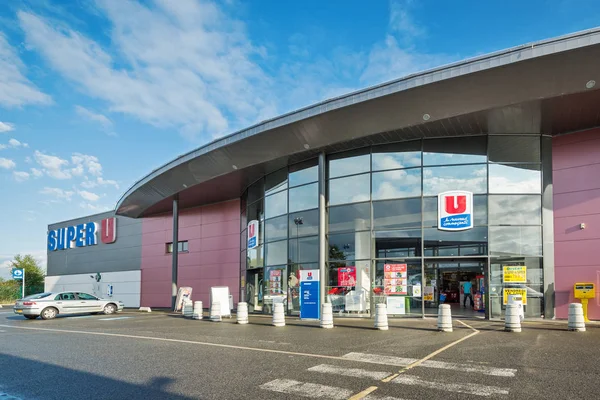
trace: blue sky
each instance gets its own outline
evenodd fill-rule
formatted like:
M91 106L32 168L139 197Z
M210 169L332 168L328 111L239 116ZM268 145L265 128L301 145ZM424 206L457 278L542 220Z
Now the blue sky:
M45 265L47 224L112 209L123 192L136 180L175 157L216 138L259 121L334 96L456 60L593 27L600 21L600 11L594 1L371 1L337 0L271 1L129 0L12 0L0 8L0 262L0 276L6 277L8 262L16 253L31 253Z

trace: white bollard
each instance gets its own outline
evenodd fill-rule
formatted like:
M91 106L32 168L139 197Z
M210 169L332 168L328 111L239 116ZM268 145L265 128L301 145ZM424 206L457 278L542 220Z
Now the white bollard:
M330 303L324 303L322 306L321 319L320 323L320 327L323 328L329 329L334 327L333 321L332 304Z
M186 318L192 318L193 316L193 303L191 300L187 300L184 302L183 309L183 316Z
M521 324L519 308L517 304L507 304L506 308L505 317L505 331L510 332L521 332Z
M451 308L449 304L440 304L438 310L437 327L439 331L446 332L452 332L453 328L451 312Z
M275 303L274 305L273 312L273 316L272 325L277 327L281 327L285 326L285 320L284 307L283 303Z
M221 312L221 306L219 301L213 301L211 305L210 312L210 320L213 322L220 322L222 321Z
M141 307L140 306L139 311L146 312L151 312L151 308L149 307Z
M389 330L387 312L387 308L386 304L382 303L378 304L376 304L375 321L375 328L379 330Z
M248 324L249 320L248 319L248 306L246 302L240 302L239 304L238 302L237 313L237 323L240 324Z
M195 301L194 304L193 310L193 314L192 318L196 320L202 320L203 318L203 305L202 301Z
M585 322L583 312L583 307L581 303L572 303L569 305L568 320L568 331L575 331L582 332L586 331Z

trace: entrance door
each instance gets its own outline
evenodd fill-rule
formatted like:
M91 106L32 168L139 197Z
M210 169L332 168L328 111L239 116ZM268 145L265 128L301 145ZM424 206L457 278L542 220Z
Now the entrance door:
M451 306L453 316L472 318L485 318L484 298L487 269L487 259L436 259L425 261L425 274L423 286L423 295L426 315L437 315L439 304L447 304Z

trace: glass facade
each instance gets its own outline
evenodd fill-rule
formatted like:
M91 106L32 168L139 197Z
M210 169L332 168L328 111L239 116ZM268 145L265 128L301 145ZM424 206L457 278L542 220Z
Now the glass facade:
M334 315L373 316L376 303L385 302L391 316L418 316L437 313L437 306L444 301L460 309L459 313L495 317L503 317L507 294L524 294L526 303L525 309L528 316L542 316L544 308L542 190L541 135L510 135L506 134L419 140L371 147L326 156L324 186L326 190L326 253L325 276L320 279L325 288L326 301L332 303ZM246 270L246 300L253 312L270 312L273 302L284 302L289 313L297 314L299 310L299 271L303 269L319 269L319 170L316 158L267 175L247 188L242 204L242 242L247 240L247 223L258 220L257 247L251 250L242 245L243 266ZM439 194L448 191L472 192L472 226L456 231L444 230L438 215ZM511 272L519 270L520 281L515 281Z

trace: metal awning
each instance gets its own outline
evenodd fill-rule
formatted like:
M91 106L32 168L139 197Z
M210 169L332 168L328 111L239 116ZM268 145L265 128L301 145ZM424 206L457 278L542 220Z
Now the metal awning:
M488 132L488 111L512 105L524 105L537 102L541 105L542 133L557 134L599 126L598 104L600 80L600 27L557 38L528 44L434 69L335 98L271 119L217 140L181 156L150 173L132 186L117 203L116 214L135 218L170 211L170 197L179 193L181 208L212 203L239 197L245 186L262 174L309 157L320 151L330 152L377 143L406 140L422 137L467 135ZM597 81L598 85L589 88L591 81Z

